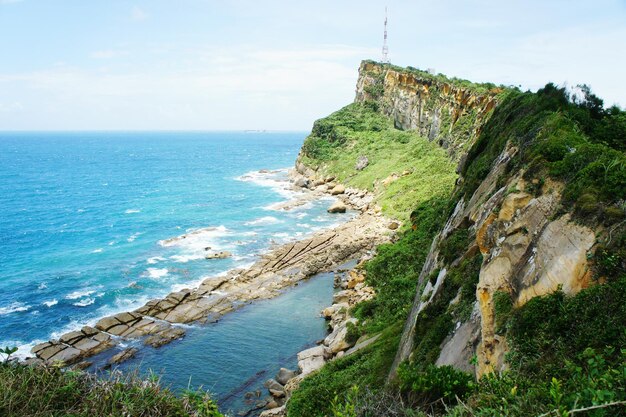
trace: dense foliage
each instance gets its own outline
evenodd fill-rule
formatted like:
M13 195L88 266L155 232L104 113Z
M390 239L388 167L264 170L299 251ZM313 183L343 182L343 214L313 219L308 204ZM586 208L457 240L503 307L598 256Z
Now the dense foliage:
M53 367L34 367L8 362L0 363L0 415L4 417L37 417L60 416L91 417L107 416L158 417L192 416L197 417L220 417L217 407L208 394L202 391L187 391L180 399L170 391L161 387L157 378L142 379L133 374L112 373L99 379L90 374Z
M391 361L393 350L381 351L397 344L397 333L391 343L377 343L357 355L336 360L303 382L303 389L294 394L295 403L289 405L289 416L415 416L438 415L463 416L502 416L553 415L619 416L626 415L626 247L626 113L615 106L604 110L602 101L583 85L574 93L550 84L536 93L507 89L462 165L460 182L454 195L442 191L436 198L427 198L434 186L427 184L427 193L421 194L422 182L406 182L408 188L415 188L411 195L383 193L378 196L383 202L399 198L403 203L386 212L391 215L412 206L410 221L396 243L380 247L376 257L367 264L367 281L377 289L376 299L358 305L353 313L361 320L360 332L390 334L390 328L399 328L409 310L423 262L431 244L458 199L471 197L507 146L516 150L499 184L504 185L511 175L522 172L530 190L539 196L550 178L564 184L561 213L571 212L575 220L602 229L593 260L595 276L599 283L570 298L561 293L533 299L521 308L515 308L508 292L497 292L494 298L497 332L509 340L509 371L499 375L487 375L477 382L469 375L451 368L434 366L443 342L456 324L470 318L482 259L469 228L461 227L441 241L437 249L447 270L436 296L418 316L411 362L400 366L398 385L384 385L382 377ZM391 121L376 112L377 103L352 104L319 123L305 146L304 162L332 174L350 185L374 190L383 177L416 163L415 155L405 151L414 143L422 144L408 132L394 131ZM366 151L385 163L360 172L354 171L354 160ZM444 163L430 164L429 181L450 188L439 173ZM432 286L443 271L436 270L421 283L420 292L429 280ZM439 76L409 68L418 76L437 81ZM371 90L367 93L378 98L383 92Z

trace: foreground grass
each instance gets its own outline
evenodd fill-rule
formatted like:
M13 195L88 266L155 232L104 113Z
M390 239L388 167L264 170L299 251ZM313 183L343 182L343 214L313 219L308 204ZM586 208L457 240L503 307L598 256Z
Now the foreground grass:
M183 394L182 398L176 397L171 391L160 386L158 378L141 379L135 374L112 373L102 379L83 372L64 371L57 367L32 367L9 362L0 364L0 417L37 417L62 416L85 417L112 416L155 417L165 416L180 417L190 416L199 417L222 417L208 394L201 391L190 391Z

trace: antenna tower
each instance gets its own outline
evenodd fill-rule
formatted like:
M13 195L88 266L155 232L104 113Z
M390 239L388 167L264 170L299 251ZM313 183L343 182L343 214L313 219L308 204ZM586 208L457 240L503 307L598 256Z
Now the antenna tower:
M390 63L389 62L388 54L387 35L387 7L385 7L385 11L384 30L384 40L382 50L382 62L386 64Z

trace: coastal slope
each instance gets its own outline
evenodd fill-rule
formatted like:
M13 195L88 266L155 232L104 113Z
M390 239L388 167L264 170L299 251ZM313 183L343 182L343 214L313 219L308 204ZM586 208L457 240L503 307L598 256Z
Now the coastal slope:
M533 415L588 406L611 407L612 416L623 412L623 357L618 348L625 345L624 277L626 270L626 169L624 112L616 107L605 109L601 100L583 85L575 94L550 83L535 93L489 84L477 84L423 71L366 61L360 65L355 102L315 123L295 167L313 183L320 177L333 174L343 184L368 190L386 214L400 220L403 225L397 242L379 247L376 256L355 270L376 293L373 298L349 307L354 343L372 342L359 351L337 356L317 372L299 382L286 407L288 416L322 416L351 409L353 415L411 415L415 412L458 415ZM603 401L588 393L598 384L580 378L590 357L601 361L602 386L608 397ZM603 300L592 307L584 304L599 296ZM563 369L561 363L571 363L573 367ZM498 401L505 390L506 403Z

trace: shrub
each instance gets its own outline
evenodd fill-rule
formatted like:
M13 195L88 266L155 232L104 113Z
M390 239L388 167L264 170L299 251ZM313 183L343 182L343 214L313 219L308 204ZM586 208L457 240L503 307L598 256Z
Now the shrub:
M427 405L439 400L444 400L448 404L456 402L456 398L464 399L473 388L474 384L474 378L471 374L457 370L451 366L444 366L438 367L433 365L429 365L423 370L411 364L403 363L398 370L398 375L400 382L401 389L408 395L414 398L418 404Z

